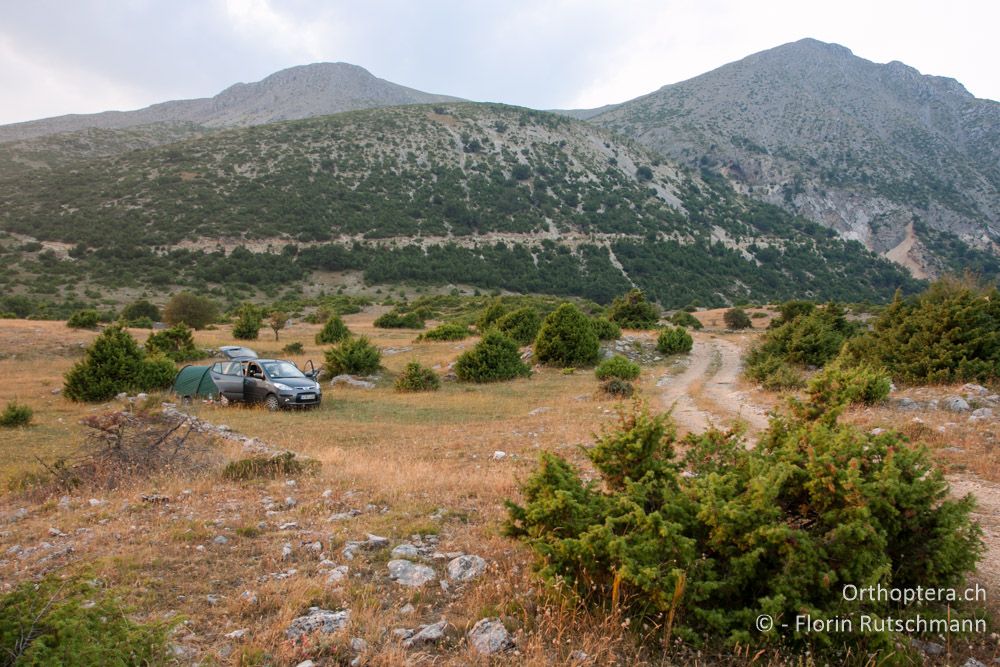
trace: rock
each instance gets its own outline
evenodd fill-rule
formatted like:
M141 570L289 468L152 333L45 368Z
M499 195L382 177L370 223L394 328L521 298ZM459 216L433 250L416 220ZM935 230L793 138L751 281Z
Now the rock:
M97 507L102 505L105 504L105 501L98 499L94 498L88 499L88 503L90 507Z
M336 585L346 579L349 573L349 567L346 565L342 565L332 569L329 573L326 581L327 585Z
M482 655L491 655L514 648L514 642L499 618L484 618L477 622L468 634L469 643L475 651Z
M223 635L225 638L237 640L242 638L247 635L248 631L247 629L239 629Z
M392 632L393 635L398 638L404 640L409 638L413 636L415 630L404 628L395 628Z
M278 530L284 531L287 530L296 530L300 527L297 522L286 522L279 525Z
M419 645L435 643L441 640L444 636L448 624L446 620L442 620L438 622L430 625L423 625L414 635L403 642L403 646L408 648Z
M281 553L282 560L288 560L292 555L292 547L290 543L285 543L282 548L282 555Z
M327 499L333 496L333 491L330 489L325 489L321 495L322 498Z
M48 534L53 537L65 537L68 535L55 527L49 527Z
M312 551L317 553L322 551L322 543L319 541L315 541L314 542L310 542L302 544L306 550Z
M914 400L908 397L900 398L897 404L899 409L904 410L915 410L919 409L919 404Z
M400 613L407 615L411 614L415 612L415 608L412 603L408 603L400 609Z
M376 549L386 547L389 545L389 539L385 537L379 536L372 534L367 534L367 539L365 544L368 549Z
M213 606L217 604L221 601L221 596L212 594L205 596L208 603Z
M575 650L570 655L570 660L576 663L584 663L589 660L589 656L586 652L579 650Z
M408 560L402 559L390 560L387 566L389 571L389 575L392 580L401 585L409 587L420 587L431 581L436 580L436 575L433 569L425 565L415 564Z
M69 496L62 496L58 502L58 507L61 509L70 509L70 500Z
M970 395L983 396L988 393L988 389L978 384L968 383L959 388L964 395Z
M500 461L507 457L506 452L499 450L495 450L491 458L495 461Z
M345 627L349 620L350 610L329 611L316 607L311 607L306 615L295 618L285 632L286 638L295 639L318 631L328 635Z
M296 664L295 667L317 667L316 663L310 659L308 659Z
M927 641L927 642L917 639L911 639L911 645L915 648L928 655L934 656L943 655L945 652L945 647L936 643Z
M285 499L284 503L286 507L291 508L296 506L297 502L295 498L290 496Z
M486 568L486 561L478 555L462 555L450 561L447 566L448 575L451 580L459 582L469 581L477 578L485 572Z
M213 540L214 544L223 545L228 544L229 540L226 536L222 535L217 535Z
M347 512L339 513L332 514L327 520L329 522L333 522L347 520L355 517L361 514L360 510L353 509Z
M62 388L56 388L50 391L50 393L53 395L60 395L62 390L60 389Z
M962 667L986 667L984 663L972 657L970 657L963 663Z
M391 557L399 559L407 559L419 557L419 553L416 547L409 543L405 543L397 546L391 551Z
M330 381L330 386L336 386L340 384L345 384L352 387L367 389L372 389L376 386L374 382L363 380L347 374L343 374L333 377Z
M550 411L552 409L549 407L540 407L532 410L527 414L530 416L534 416L545 413Z
M972 411L971 418L982 419L988 419L993 417L993 409L986 407L982 407L984 408L979 408Z
M362 653L368 649L368 645L367 641L360 637L355 637L350 640L350 645L352 650L356 653Z
M970 406L966 400L958 396L951 396L944 399L944 409L954 412L965 412L970 410Z

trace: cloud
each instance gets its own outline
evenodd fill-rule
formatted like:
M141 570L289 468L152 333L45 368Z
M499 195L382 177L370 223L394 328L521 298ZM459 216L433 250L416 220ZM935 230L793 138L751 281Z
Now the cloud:
M258 80L282 68L318 61L342 61L357 64L390 81L428 91L542 108L591 107L632 98L767 48L809 36L846 45L859 55L880 62L897 59L928 73L955 77L980 96L1000 98L1000 81L995 73L994 25L1000 24L1000 4L963 0L899 0L820 3L783 0L756 3L734 0L631 0L626 4L601 0L509 0L503 3L477 3L460 0L382 0L375 2L332 0L38 0L25 2L6 0L0 33L0 123L74 112L91 112L112 108L134 108L165 100L213 95L231 84Z

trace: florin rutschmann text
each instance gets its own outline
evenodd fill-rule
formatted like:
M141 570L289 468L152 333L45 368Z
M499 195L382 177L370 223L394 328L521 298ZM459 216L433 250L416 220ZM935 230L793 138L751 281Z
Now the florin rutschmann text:
M758 631L767 632L777 627L788 629L798 633L822 632L827 633L880 633L887 632L910 633L986 633L986 620L981 618L944 618L923 616L919 614L902 618L888 615L860 613L852 616L816 617L810 614L795 615L791 621L776 623L774 618L767 614L758 615L755 625ZM986 591L981 585L976 584L966 589L916 587L910 588L891 588L880 585L866 586L846 585L842 590L843 600L850 602L892 602L906 606L916 603L939 603L986 602Z

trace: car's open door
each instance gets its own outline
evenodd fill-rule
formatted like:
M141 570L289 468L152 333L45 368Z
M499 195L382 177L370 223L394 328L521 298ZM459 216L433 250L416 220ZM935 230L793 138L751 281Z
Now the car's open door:
M305 366L309 369L303 371L304 375L309 378L315 380L318 375L318 371L315 367L311 359L306 362Z
M210 369L210 374L212 379L222 396L231 401L244 401L244 384L243 365L238 361L216 362Z

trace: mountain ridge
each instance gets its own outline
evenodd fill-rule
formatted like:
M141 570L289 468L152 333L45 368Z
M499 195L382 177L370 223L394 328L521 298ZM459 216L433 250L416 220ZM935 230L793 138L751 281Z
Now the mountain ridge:
M427 93L378 78L361 66L339 63L315 63L283 69L255 82L234 84L212 97L165 101L132 111L107 111L94 114L71 114L0 126L0 143L38 138L53 134L92 129L125 129L163 123L191 123L205 128L240 127L386 106L461 101L455 97Z
M822 223L884 255L909 244L907 260L932 274L959 268L945 258L950 237L992 254L1000 232L1000 103L976 98L953 78L925 75L897 60L882 65L857 57L845 46L804 39L760 52L685 81L667 85L638 98L597 111L575 110L569 113L628 136L677 161L724 175L737 190ZM915 227L915 244L907 231Z

